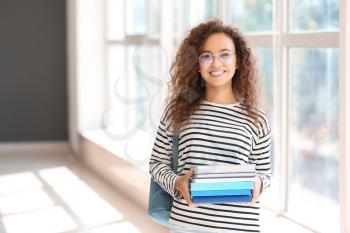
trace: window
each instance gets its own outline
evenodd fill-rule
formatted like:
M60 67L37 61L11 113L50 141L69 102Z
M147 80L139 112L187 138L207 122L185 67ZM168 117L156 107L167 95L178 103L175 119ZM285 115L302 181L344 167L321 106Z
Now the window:
M228 0L227 2L228 6L227 9L228 22L233 24L237 26L246 32L255 32L259 33L266 32L272 32L272 19L273 7L272 0L261 0L257 1L245 0Z
M126 5L126 34L129 35L141 35L146 33L146 27L147 23L146 16L146 0L128 0L130 1L125 1Z
M187 9L187 15L186 13L185 19L186 29L192 28L194 26L198 24L204 20L215 16L218 16L219 6L219 1L217 0L200 0L202 1L194 0L190 0L186 2L184 7Z
M309 48L292 48L289 52L289 107L288 111L289 121L288 129L289 145L289 180L288 211L301 221L306 221L316 229L320 226L323 228L318 231L335 232L334 226L327 229L320 222L331 222L336 223L339 218L339 193L338 160L339 156L338 147L338 123L339 101L338 97L339 93L338 86L339 82L338 61L338 49L326 48L327 49Z
M166 73L169 64L167 54L160 44L160 0L127 1L121 0L106 0L106 13L107 29L106 33L107 43L107 85L108 89L107 96L108 109L104 118L106 135L120 144L127 158L136 165L144 168L147 167L149 156L145 151L150 151L150 143L154 137L154 130L159 121L161 103L162 99L159 94L162 86L166 80Z
M339 26L339 1L334 0L314 1L289 0L289 13L290 17L289 22L289 27L291 31L317 31L324 30L322 31L338 30Z
M339 149L338 127L339 117L339 73L338 34L339 10L338 1L333 0L325 1L310 1L304 4L296 0L290 0L287 5L289 14L283 21L289 28L283 28L285 34L280 46L284 51L282 63L288 68L281 72L287 87L286 105L287 117L286 153L287 170L287 190L285 211L289 217L319 232L340 232L339 179Z

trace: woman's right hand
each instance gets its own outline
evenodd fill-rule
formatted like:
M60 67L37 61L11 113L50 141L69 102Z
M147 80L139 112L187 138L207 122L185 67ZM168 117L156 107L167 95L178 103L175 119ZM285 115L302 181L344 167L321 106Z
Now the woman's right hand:
M197 207L200 205L192 203L191 196L190 198L189 181L190 179L194 173L194 169L192 169L183 175L176 178L176 189L181 192L182 196L183 196L187 203L190 207Z

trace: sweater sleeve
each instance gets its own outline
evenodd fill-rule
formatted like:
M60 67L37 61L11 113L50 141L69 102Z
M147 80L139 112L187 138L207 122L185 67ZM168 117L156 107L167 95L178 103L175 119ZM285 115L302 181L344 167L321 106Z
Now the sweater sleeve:
M183 196L181 194L175 187L175 181L178 176L172 169L173 141L173 128L169 122L167 115L169 111L169 108L166 108L161 118L159 125L154 143L150 160L149 165L149 170L152 179L156 182L167 192L174 198L179 199Z
M271 176L272 175L271 168L271 160L270 156L271 146L271 130L267 119L265 115L260 117L259 122L260 128L259 128L257 137L253 141L251 156L251 163L256 164L256 170L257 176L261 177L263 187L261 192L265 191L270 186Z

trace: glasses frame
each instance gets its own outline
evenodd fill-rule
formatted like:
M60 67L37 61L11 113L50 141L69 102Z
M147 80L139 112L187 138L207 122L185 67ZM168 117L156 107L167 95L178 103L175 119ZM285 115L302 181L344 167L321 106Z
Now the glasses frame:
M201 67L208 67L212 65L216 57L220 63L225 65L229 65L233 63L235 54L233 51L229 50L224 50L222 51L221 51L216 54L206 51L201 53L198 57L198 62ZM210 55L209 61L207 62L201 62L201 57L204 55L202 54L206 54ZM228 54L231 56L227 58L223 58L219 56L223 54Z

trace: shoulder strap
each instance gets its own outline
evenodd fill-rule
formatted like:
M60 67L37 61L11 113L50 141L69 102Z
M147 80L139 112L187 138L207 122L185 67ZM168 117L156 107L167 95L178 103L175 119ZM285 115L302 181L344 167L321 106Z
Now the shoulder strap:
M174 129L173 140L173 148L172 165L172 170L176 173L177 173L178 161L178 151L179 135L179 130L176 126Z

